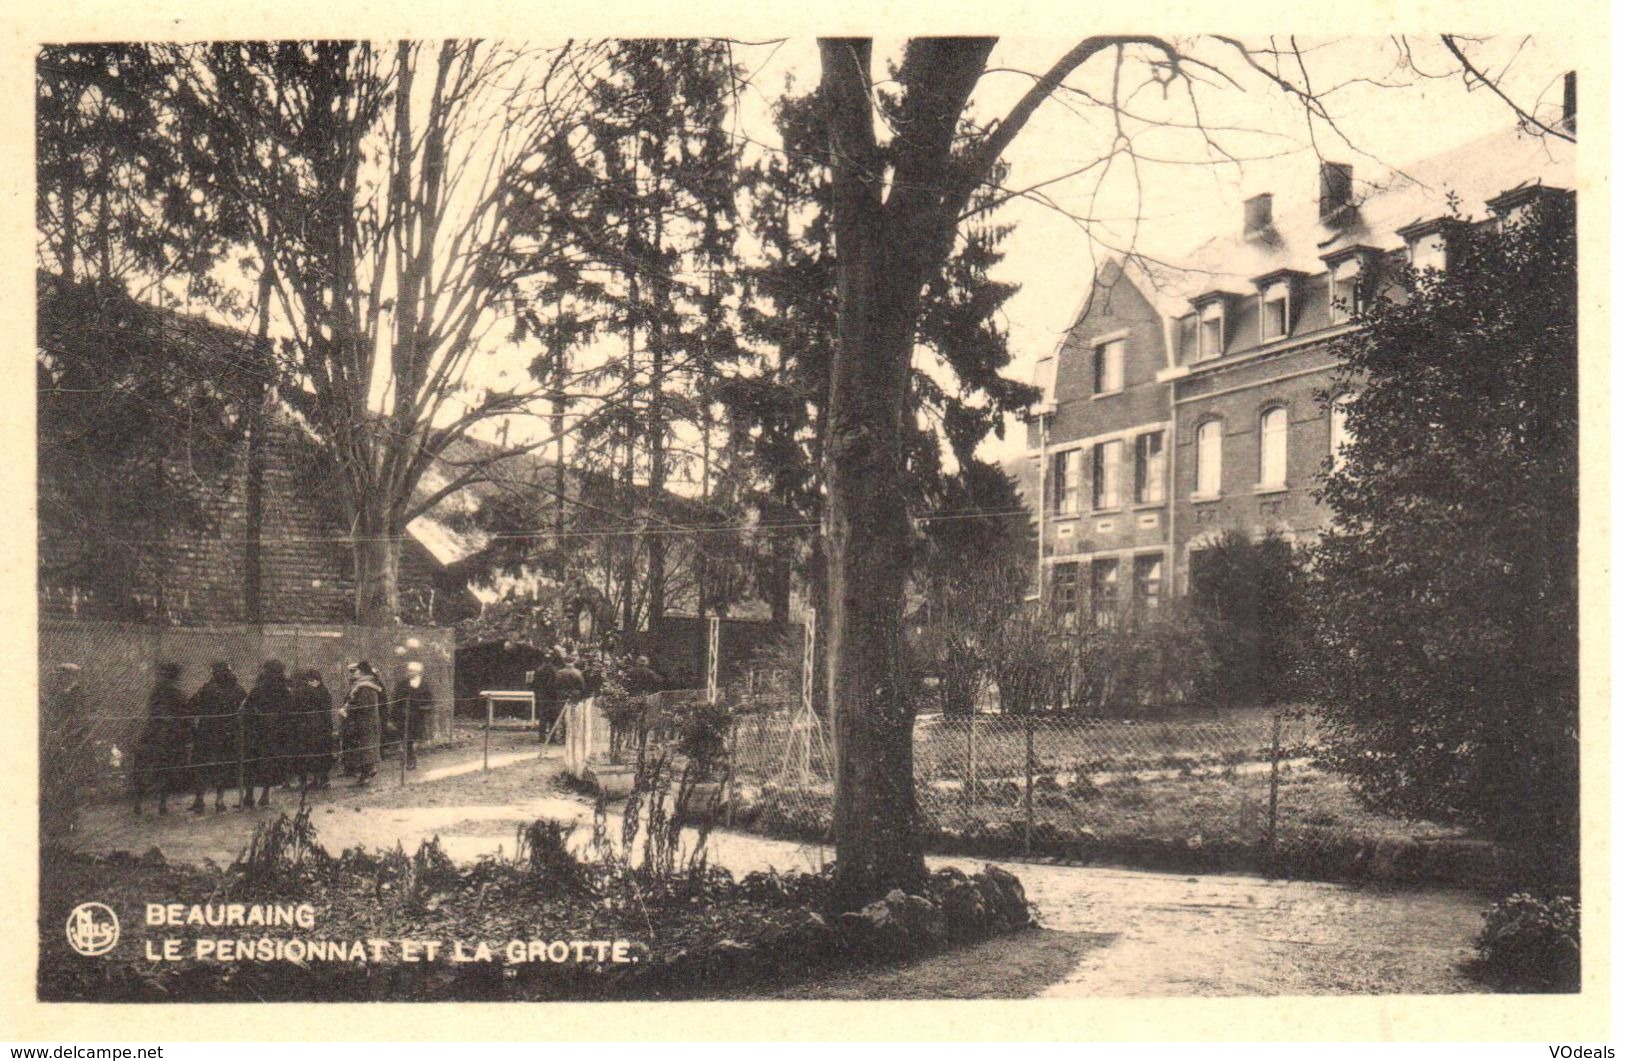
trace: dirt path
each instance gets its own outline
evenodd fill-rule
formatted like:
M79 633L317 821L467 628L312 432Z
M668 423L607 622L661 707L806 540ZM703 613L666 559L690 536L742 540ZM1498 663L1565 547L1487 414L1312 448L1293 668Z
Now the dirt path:
M1108 868L1013 864L1048 931L1020 980L1022 993L1051 997L1198 996L1468 992L1478 989L1457 970L1477 929L1482 901L1472 894L1443 890L1390 890L1237 876L1192 876ZM557 748L546 756L512 745L501 753L518 761L497 770L479 771L479 756L434 764L446 773L401 788L335 789L315 802L313 817L325 846L334 851L357 844L411 848L436 835L450 856L463 861L513 845L516 828L541 816L588 824L592 810L584 800L559 790ZM82 840L87 849L144 851L155 845L171 860L230 862L257 824L279 808L193 818L185 813L131 820L125 808L104 807L88 811ZM793 997L968 997L946 987L945 970L978 960L981 948L897 970L859 973L792 989ZM817 869L831 854L826 848L719 830L709 838L710 858L739 874L758 869ZM987 997L1005 997L1014 981L960 976ZM978 868L977 859L932 858L930 864Z

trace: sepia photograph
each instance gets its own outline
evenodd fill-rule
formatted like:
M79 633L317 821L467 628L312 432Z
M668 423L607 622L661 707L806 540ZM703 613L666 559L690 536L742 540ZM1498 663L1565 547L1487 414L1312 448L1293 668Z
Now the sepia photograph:
M1581 293L1579 218L1608 211L1577 154L1595 84L1532 11L1529 33L948 36L37 40L31 46L38 765L35 1000L180 1009L201 1003L1060 1000L1573 995L1599 988L1609 940L1581 928L1608 896L1581 888Z

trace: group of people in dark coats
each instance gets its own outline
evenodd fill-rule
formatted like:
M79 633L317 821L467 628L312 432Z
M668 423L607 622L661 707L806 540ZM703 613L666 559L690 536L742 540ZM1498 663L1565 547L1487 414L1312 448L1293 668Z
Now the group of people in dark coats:
M532 673L532 691L536 697L539 740L545 744L555 728L555 723L566 706L596 694L603 683L606 666L614 664L599 651L589 648L577 654L561 643L553 647L546 658ZM628 692L635 696L647 696L667 688L667 680L651 666L648 656L639 655L623 669L621 678Z
M213 788L215 812L224 811L227 788L240 788L239 809L269 805L271 789L283 783L296 784L300 792L328 788L336 757L358 786L368 785L378 770L386 729L414 767L417 743L427 735L434 704L419 663L411 665L393 703L385 703L383 685L370 664L363 660L350 665L347 693L338 711L319 671L307 668L290 677L280 659L264 662L251 690L245 692L228 663L212 663L210 679L189 698L180 691L181 668L175 663L161 663L148 703L148 715L136 745L133 778L134 811L140 815L145 797L156 794L159 814L167 814L170 793L192 791L192 812L202 814L206 809L205 792Z
M587 696L587 680L577 658L562 645L555 645L546 658L534 671L532 677L532 691L536 701L539 740L546 744L565 706Z

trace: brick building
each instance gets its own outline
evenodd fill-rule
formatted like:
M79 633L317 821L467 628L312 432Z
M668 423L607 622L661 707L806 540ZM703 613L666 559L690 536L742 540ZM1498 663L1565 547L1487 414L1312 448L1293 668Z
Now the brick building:
M1073 325L1055 353L1039 363L1045 398L1028 421L1028 460L1037 464L1042 599L1065 614L1108 624L1129 607L1152 608L1168 594L1187 591L1191 564L1227 530L1256 538L1272 530L1293 541L1313 538L1329 516L1313 494L1335 457L1341 433L1330 341L1348 330L1350 310L1363 298L1381 297L1403 265L1448 269L1451 243L1465 227L1494 225L1537 198L1573 189L1573 144L1508 129L1403 168L1366 177L1347 165L1322 161L1300 188L1253 195L1228 228L1167 267L1116 257L1100 268Z
M79 525L94 526L96 520L54 510L40 523L38 596L41 619L122 619L181 626L253 623L282 624L345 624L355 621L355 559L339 504L343 482L320 444L294 413L272 401L264 418L258 447L250 444L251 430L220 430L213 439L231 439L223 462L186 471L187 491L205 515L202 527L159 515L157 540L124 542L138 558L127 577L108 584L97 535L76 533ZM405 621L446 626L477 607L464 581L440 554L446 536L433 520L419 520L411 527L401 555L400 587ZM119 332L101 342L155 342L166 354L182 342L221 362L221 388L231 388L230 375L255 362L253 337L199 319L125 301L121 309ZM61 341L60 328L76 326L75 317L53 312L65 296L57 282L48 280L41 289L41 350L46 354ZM107 467L64 471L101 483L138 473L109 457Z

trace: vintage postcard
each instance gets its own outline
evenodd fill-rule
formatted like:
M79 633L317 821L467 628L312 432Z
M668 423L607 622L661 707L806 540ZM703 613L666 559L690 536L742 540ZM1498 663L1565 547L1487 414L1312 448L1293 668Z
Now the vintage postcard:
M13 14L6 57L14 509L9 667L19 718L9 755L7 1033L16 1040L564 1037L1605 1039L1609 1031L1606 260L1609 57L1601 4L1419 9L1406 25L1258 9L1118 12L1108 28L1077 12L849 12L825 26L798 12L376 12Z

